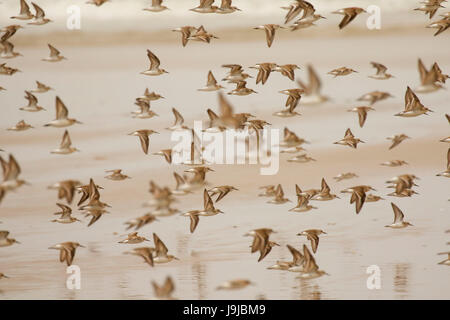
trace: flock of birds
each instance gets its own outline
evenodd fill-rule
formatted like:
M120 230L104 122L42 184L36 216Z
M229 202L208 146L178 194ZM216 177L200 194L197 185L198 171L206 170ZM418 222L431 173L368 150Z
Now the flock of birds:
M172 207L176 197L191 194L197 190L203 190L204 207L181 214L190 220L190 233L195 232L201 217L214 216L223 212L216 207L219 201L238 188L226 184L206 189L206 173L214 171L202 157L202 149L198 147L198 138L193 130L184 124L184 119L180 112L173 107L174 124L166 129L173 131L190 131L192 135L190 160L182 164L189 167L182 176L174 171L176 188L162 187L151 181L149 191L154 197L145 204L153 208L152 212L126 222L127 230L134 229L120 244L140 244L150 240L138 233L139 229L161 217L179 214L179 210ZM108 210L110 205L101 201L100 190L104 189L91 178L87 185L77 180L62 180L48 187L57 191L59 212L52 222L68 224L82 221L72 215L71 205L77 194L81 194L76 206L89 219L88 227L97 222ZM232 106L222 93L223 86L218 83L213 74L209 71L206 85L198 91L218 91L219 113L208 108L209 125L205 132L223 132L229 129L247 130L259 139L261 130L270 125L267 121L260 119L249 113L235 113ZM296 234L310 241L311 251L305 243L301 251L288 244L287 248L292 255L291 261L277 261L270 269L298 272L301 278L309 279L319 277L327 273L318 267L313 254L318 250L319 238L325 231L317 229L309 229ZM442 89L448 77L435 62L428 70L419 58L418 65L421 84L417 89L406 88L404 109L394 115L402 117L417 117L433 111L424 106L416 94L432 92ZM295 111L301 99L305 104L321 104L329 99L321 93L321 80L312 65L307 65L308 82L297 80L298 87L279 91L288 96L284 108L272 114L279 117L291 117L300 115ZM125 253L141 257L149 266L179 260L169 250L157 234L153 233L153 246L134 247ZM306 1L298 0L282 9L288 10L285 19L285 25L300 16L289 28L295 30L309 27L324 16L315 13L314 5ZM318 208L311 205L310 201L330 201L337 198L323 177L320 188L303 190L296 184L297 205L289 212L305 212ZM10 191L17 190L28 182L20 178L21 169L15 157L10 153L8 161L0 156L3 173L3 180L0 185L0 203ZM254 78L239 64L224 64L228 72L222 80L237 86L227 94L242 96L258 93L247 86L247 79ZM303 146L307 142L285 126L281 152L295 155L288 162L304 163L315 160L307 155ZM275 231L268 227L248 231L245 236L253 237L250 253L259 252L258 262L264 259L278 243L269 239ZM249 68L257 70L256 84L265 84L272 72L277 72L291 80L295 81L295 70L300 68L295 64L280 65L270 62L263 62ZM355 203L356 214L360 213L365 203L385 200L380 196L369 192L377 190L368 185L357 185L340 191L351 195L350 204ZM372 91L357 99L368 104L347 110L357 113L359 126L363 127L370 111L375 110L373 104L393 96L389 92ZM418 178L413 174L403 174L387 181L388 187L395 190L388 196L399 197L410 197L417 193L413 189ZM143 95L137 98L135 103L140 109L132 112L133 118L148 119L158 115L150 108L150 102L165 98L157 93L146 89ZM76 119L69 117L68 109L60 97L56 96L55 103L56 117L44 125L48 127L63 128L82 123ZM14 23L2 29L0 58L11 59L21 55L15 51L11 39L22 26ZM191 40L209 43L217 37L207 32L204 27L185 26L172 30L181 33L183 47ZM20 0L20 13L11 19L31 20L30 25L43 25L51 21L37 4L32 3L36 13L32 14L26 0ZM190 10L199 13L229 14L241 10L231 4L232 0L223 0L220 7L214 6L214 0L201 0L199 6ZM36 88L25 91L25 98L29 103L19 109L28 112L46 111L39 103L36 96L54 89L36 80ZM60 251L59 260L69 266L73 263L76 250L83 247L80 243L68 241L49 247ZM284 194L282 185L264 185L259 196L272 198L267 203L282 204L290 201ZM159 76L169 72L161 68L160 59L151 51L146 52L151 66L140 74L151 76ZM353 6L333 12L344 16L338 28L343 28L365 10ZM172 279L168 277L162 286L153 282L155 295L159 298L171 298L175 287ZM60 146L50 153L67 155L79 150L72 145L68 130L65 129ZM159 132L149 129L140 129L129 134L138 137L143 153L149 154L149 136ZM392 202L394 221L385 227L404 228L413 225L405 220L402 210ZM333 143L357 149L358 143L363 143L348 127L343 138ZM427 0L417 9L426 13L432 18L445 0ZM382 63L370 62L377 72L369 78L377 80L387 80L393 77ZM254 28L265 31L268 48L272 45L276 30L284 27L273 23ZM246 279L235 279L220 285L217 289L240 289L252 283ZM41 60L47 62L58 62L66 59L59 50L49 44L49 56ZM121 169L107 170L107 179L114 181L130 179ZM450 21L448 11L442 20L432 23L428 27L439 28L437 35L448 28ZM0 231L0 247L11 246L19 241L9 237L9 231ZM328 72L335 77L347 76L358 71L345 67L340 67ZM386 138L391 141L390 150L409 138L405 133ZM154 12L159 12L169 9L162 4L162 0L153 0L151 6L143 10ZM12 76L19 70L2 63L0 67L0 75ZM7 130L22 131L33 129L31 125L22 120ZM162 156L168 163L172 163L172 149L165 149L152 154ZM347 172L334 177L337 182L357 177L356 173ZM436 175L450 178L450 147L447 153L447 169ZM407 164L404 160L391 160L380 165L395 167ZM109 0L93 0L88 2L100 6ZM444 251L449 257L439 264L450 265L450 253ZM450 137L445 137L440 142L449 143ZM0 278L7 278L6 274L0 273ZM450 116L446 114L446 118L450 124Z

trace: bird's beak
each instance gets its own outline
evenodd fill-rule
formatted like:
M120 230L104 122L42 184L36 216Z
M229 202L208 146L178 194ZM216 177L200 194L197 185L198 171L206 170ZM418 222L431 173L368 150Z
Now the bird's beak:
M86 247L80 244L79 247L83 248L87 248Z

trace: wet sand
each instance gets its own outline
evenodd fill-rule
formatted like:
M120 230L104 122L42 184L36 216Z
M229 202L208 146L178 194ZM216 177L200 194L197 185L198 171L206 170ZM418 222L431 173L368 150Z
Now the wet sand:
M450 69L448 34L436 39L426 32L335 36L329 34L321 38L276 39L271 49L266 48L262 33L255 36L253 41L216 41L210 45L191 42L183 49L177 37L167 43L137 42L124 46L111 43L106 45L62 46L60 50L69 60L54 65L39 61L47 55L44 38L38 46L16 47L25 56L8 62L24 71L11 77L1 77L1 83L8 91L0 93L1 114L0 127L4 130L23 118L37 128L23 132L3 132L0 136L0 148L14 154L22 169L22 177L32 184L7 194L0 207L0 229L7 230L22 244L0 249L0 271L11 277L0 282L0 299L153 299L150 281L162 282L167 275L172 275L176 286L175 297L183 299L443 299L450 299L449 268L436 264L444 258L436 253L448 250L450 216L448 179L434 176L445 169L448 145L438 141L449 133L444 113L448 113L448 90L419 95L423 103L435 111L428 116L406 119L392 116L403 109L403 97L407 85L418 86L417 58L421 57L428 68L436 60L446 74ZM194 234L189 234L189 219L178 215L164 218L142 228L139 232L148 237L155 231L179 260L150 268L140 258L122 254L132 247L117 243L126 232L123 222L151 211L141 205L150 198L148 182L175 187L172 171L181 173L186 167L167 164L161 157L143 154L136 138L126 134L137 129L151 128L164 134L150 137L150 153L170 146L170 135L166 129L172 122L171 108L175 107L183 114L187 124L207 119L206 108L217 110L217 94L195 91L204 85L208 69L220 80L225 74L224 63L239 63L246 67L265 60L280 63L297 63L304 69L296 72L297 77L304 79L307 62L314 64L323 82L323 92L333 100L319 106L299 106L301 117L282 119L270 115L284 106L285 98L278 90L297 87L295 83L275 72L263 87L249 80L248 86L258 91L257 95L228 98L238 112L251 112L280 129L286 126L312 143L305 146L316 162L304 164L286 163L287 155L280 155L280 170L276 176L259 175L259 166L237 165L211 165L215 171L206 175L210 186L230 184L239 187L216 205L226 214L201 219ZM102 199L111 205L110 213L87 229L87 222L65 225L50 223L56 208L56 191L45 189L49 185L63 179L77 179L87 182L90 177L103 186ZM287 212L295 203L294 183L305 189L318 187L324 176L334 193L356 184L371 184L387 200L365 204L360 214L356 215L347 195L333 201L311 203L320 208L306 213ZM295 234L309 228L320 228L329 233L321 238L315 261L330 275L307 281L298 279L298 274L265 269L280 259L291 259L286 243L300 248L307 240ZM84 123L69 128L73 145L82 151L66 156L50 155L49 151L58 146L64 130L41 127L54 117L55 93L60 96L73 116ZM66 289L66 266L58 262L58 252L46 248L62 241L77 241L89 247L78 250L74 263L82 269L82 289L73 291ZM271 238L280 244L261 262L248 250L252 239L243 237L244 232L258 227L271 227L278 232ZM372 90L390 91L395 97L375 104L376 111L370 112L364 128L359 128L356 115L345 110L361 104L355 99ZM417 195L406 199L387 196L386 180L404 172L419 176ZM134 100L147 87L167 97L151 104L160 117L144 120L130 118ZM56 90L37 96L47 111L35 114L18 111L27 102L22 98L24 90L34 87L34 79L52 86ZM266 203L267 198L257 198L259 185L281 183L292 204L276 205ZM155 53L169 74L158 77L146 77L138 74L147 68L146 48ZM398 230L383 228L393 220L390 201L396 202L414 227ZM230 292L214 290L221 282L236 278L248 278L256 284L243 290ZM395 79L380 82L366 77L373 73L368 61L378 61L388 66ZM356 150L331 144L342 138L347 127L365 142ZM181 197L175 207L183 211L200 208L203 194L199 191L192 195ZM381 270L381 290L368 290L366 268L377 264ZM106 180L104 169L121 168L133 178L122 182ZM325 73L339 66L353 67L360 73L335 79ZM387 136L403 133L413 137L389 152ZM331 177L346 171L356 172L360 178L336 183ZM381 167L381 162L395 159L406 160L410 165L397 168ZM82 217L73 204L74 216Z

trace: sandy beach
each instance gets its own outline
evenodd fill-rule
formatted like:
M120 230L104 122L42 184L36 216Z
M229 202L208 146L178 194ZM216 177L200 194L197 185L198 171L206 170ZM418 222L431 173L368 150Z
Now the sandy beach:
M237 27L235 32L217 28L218 39L209 44L191 42L183 49L178 35L168 30L147 34L139 27L132 39L106 32L92 35L85 31L75 31L74 40L62 39L63 32L37 36L29 42L25 30L17 35L16 48L24 56L5 62L23 71L11 77L0 76L0 85L8 90L0 93L0 148L6 150L0 155L14 154L22 169L21 177L31 184L6 195L0 206L0 227L22 243L0 249L0 270L11 278L0 281L0 299L150 299L154 297L150 281L161 282L170 274L176 285L174 297L185 299L450 299L449 267L436 264L444 258L436 253L448 250L450 222L449 179L435 175L445 170L448 145L438 141L449 135L449 126L443 114L449 113L448 89L418 96L434 113L414 118L393 117L404 108L404 94L407 86L414 88L420 84L416 61L420 57L428 68L436 61L445 73L450 73L449 33L436 37L416 23L411 30L403 28L374 31L351 27L341 32L327 27L322 34L319 26L312 34L280 35L268 49L262 32ZM182 173L186 166L167 164L161 157L150 154L171 146L170 132L165 129L173 122L172 107L178 108L189 127L195 120L207 120L206 108L218 110L217 94L196 91L205 84L208 69L220 80L227 72L221 65L227 63L242 64L253 77L257 74L249 66L265 61L299 64L296 78L305 79L307 63L313 64L322 80L322 92L332 100L317 106L298 105L301 116L285 119L271 116L284 106L285 97L277 91L297 87L297 83L273 72L264 87L251 78L247 85L259 93L244 97L226 96L237 112L249 112L271 123L274 129L288 128L311 143L304 146L316 162L302 164L286 162L288 155L280 154L280 169L276 175L260 176L258 165L210 165L216 171L207 174L208 186L232 185L238 188L216 204L225 214L202 218L195 232L189 234L189 219L179 215L163 217L139 230L147 238L155 231L179 260L151 268L138 257L122 254L131 247L118 243L126 233L124 222L152 211L142 205L151 198L148 189L150 179L162 186L176 187L173 172ZM101 199L111 205L110 211L90 228L73 203L72 210L84 222L65 225L52 223L58 195L46 187L60 180L75 179L88 183L91 177L104 188ZM299 248L309 242L295 234L310 228L325 229L315 258L319 266L329 274L317 279L301 280L296 273L266 269L278 260L291 259L286 243ZM73 145L81 151L64 157L49 152L59 146L64 129L47 128L42 126L54 118L55 95L62 99L74 117L82 122L69 128ZM66 266L58 262L58 252L47 248L63 241L77 241L88 247L78 249L74 263L81 268L81 290L67 290L66 285ZM329 202L311 201L318 209L303 213L288 212L296 204L295 183L303 189L319 188L322 176L340 198ZM269 226L278 232L270 237L279 243L263 261L257 262L257 254L250 254L251 239L243 236L248 230ZM363 128L359 127L356 114L345 110L362 104L355 99L373 90L389 91L395 97L376 103ZM404 172L419 176L417 194L410 198L389 197L385 181ZM368 183L386 200L366 204L358 216L348 195L339 193L343 188ZM142 94L147 86L167 98L152 102L152 109L160 116L150 119L133 119L134 99ZM22 112L18 108L25 105L24 91L32 88L36 79L56 89L37 97L46 111L35 113ZM268 198L258 197L258 186L281 183L291 203L281 205L267 204ZM146 49L150 49L161 59L161 66L170 73L157 77L139 75L148 67ZM138 129L152 129L162 133L151 137L149 155L143 154L137 139L126 134ZM204 200L201 191L179 198L174 207L183 212L201 207ZM399 206L413 226L398 230L385 228L393 219L391 201ZM234 292L215 290L220 283L236 278L250 279L255 285ZM374 72L369 61L378 61L386 65L395 77L384 82L367 78ZM39 60L47 55L46 42L54 43L68 60L53 65ZM381 269L381 290L368 290L366 268L375 264ZM356 150L332 144L343 137L347 128L364 141ZM133 179L118 182L105 179L105 170L120 168ZM359 72L342 78L334 78L326 72L341 66L351 67ZM390 151L388 137L401 132L413 137ZM24 132L11 132L5 130L23 118L36 128ZM382 161L404 159L409 165L396 168L379 166ZM358 178L336 182L332 177L348 171L358 173ZM230 91L234 86L221 82Z

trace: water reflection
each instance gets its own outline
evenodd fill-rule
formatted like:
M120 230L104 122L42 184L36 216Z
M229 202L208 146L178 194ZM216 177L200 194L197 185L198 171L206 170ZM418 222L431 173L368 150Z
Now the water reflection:
M403 298L407 297L408 287L408 283L411 265L408 263L398 263L400 264L395 264L394 277L393 284L394 282L394 291L401 294L398 297Z
M299 299L304 300L321 300L322 296L322 294L319 285L315 283L314 284L309 281L311 280L300 279L300 294Z
M192 271L193 277L196 282L198 295L197 299L201 300L206 298L206 265L202 263L199 261L195 261L192 265Z

